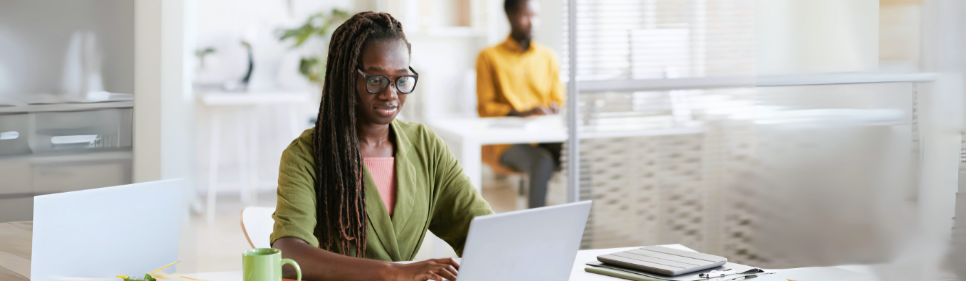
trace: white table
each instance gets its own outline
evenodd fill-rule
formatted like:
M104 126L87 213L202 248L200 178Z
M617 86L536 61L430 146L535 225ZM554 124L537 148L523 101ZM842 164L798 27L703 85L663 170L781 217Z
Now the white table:
M624 280L611 277L590 273L584 271L584 265L588 262L596 260L596 256L608 253L630 249L632 248L615 248L613 249L607 249L585 250L578 251L574 264L571 275L569 280L592 281L596 280L609 281ZM228 271L224 272L214 272L190 274L184 274L185 276L209 281L235 281L242 280L243 275L241 271ZM689 250L688 248L678 245L667 245L675 248Z
M563 114L536 117L458 118L439 118L428 122L429 126L445 141L449 144L451 149L459 160L465 174L470 178L472 183L477 189L481 189L482 177L482 160L481 149L483 145L502 144L544 143L565 142L568 138L568 131ZM675 127L644 130L628 131L581 131L579 135L580 139L673 135L701 133L705 130L701 127Z
M243 92L239 93L231 92L207 92L201 91L199 95L201 103L211 109L211 138L209 144L209 172L206 208L206 219L209 224L213 222L218 187L222 184L218 182L218 160L220 156L219 148L222 144L221 138L222 120L224 114L230 110L241 111L242 122L238 122L239 127L237 134L231 142L236 143L237 153L239 160L239 167L243 167L242 178L242 202L247 203L255 200L254 186L258 184L257 173L257 162L255 158L258 147L258 124L253 112L257 106L272 105L301 105L311 101L310 93L303 92ZM300 130L299 121L296 110L288 110L289 126L292 135L299 136Z
M877 280L868 268L863 266L839 266L835 267L800 268L796 269L780 270L777 274L762 275L758 278L750 279L758 281L786 281L786 279L799 280L827 280L872 281ZM595 256L632 249L637 247L623 248L582 250L577 253L569 280L574 281L611 281L626 280L617 278L585 272L585 263L597 260ZM190 274L184 274L188 277L211 281L240 281L243 276L241 271L228 271L226 272L214 272ZM684 250L692 250L681 245L664 245L662 246Z
M487 118L465 118L443 119L431 121L428 125L442 138L449 144L451 149L459 160L465 174L470 177L472 183L477 189L481 189L482 177L482 160L481 149L483 145L500 144L543 143L564 142L568 139L567 130L562 115L521 118L517 117Z

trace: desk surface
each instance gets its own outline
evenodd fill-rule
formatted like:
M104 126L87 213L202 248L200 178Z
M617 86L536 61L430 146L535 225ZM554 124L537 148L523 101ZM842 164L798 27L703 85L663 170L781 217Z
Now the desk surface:
M32 222L0 223L0 252L0 280L9 281L27 281L30 269L30 258ZM837 266L839 267L803 268L780 270L778 274L762 276L754 280L763 281L810 280L828 280L873 281L877 280L867 266ZM629 248L619 248L584 250L578 251L572 270L570 280L591 281L615 281L620 279L584 272L584 264L590 261L594 261L598 255L627 250L635 247ZM204 272L184 275L189 277L211 281L233 281L242 280L242 271L228 271L226 272ZM681 245L666 245L664 246L687 250L691 250ZM98 280L106 280L115 281L116 278L95 279Z
M0 280L21 281L27 281L30 270L31 245L32 233L32 222L20 222L0 223Z
M589 273L583 270L585 263L596 260L596 256L609 253L631 249L631 248L598 249L594 250L582 250L578 252L571 274L570 280L593 281L597 280L604 281L608 281L623 280L611 277ZM229 271L225 272L213 272L190 274L184 276L211 281L233 281L242 279L242 273L239 271ZM683 249L689 249L679 245L669 245L672 247Z
M818 267L781 270L776 274L762 276L751 280L764 281L811 280L836 281L877 281L878 279L865 266L842 266L838 267ZM626 248L596 249L578 251L569 280L574 281L618 281L622 279L585 272L585 263L596 260L596 256L604 254L628 250L637 247L628 247ZM211 281L233 281L242 280L242 273L238 271L230 271L226 272L213 272L190 274L184 274L188 277ZM691 250L681 245L664 245L670 247L685 250Z

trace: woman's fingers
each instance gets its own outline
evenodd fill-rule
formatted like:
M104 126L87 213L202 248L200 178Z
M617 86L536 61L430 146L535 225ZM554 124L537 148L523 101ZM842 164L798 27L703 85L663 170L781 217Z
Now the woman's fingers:
M438 262L445 267L443 268L455 276L458 274L459 265L456 261L451 258L445 258L443 259L438 259L437 262Z
M457 270L459 269L459 265L456 261L451 258L444 258L446 259L441 259L443 263L450 265Z
M433 273L445 278L449 280L455 280L457 276L458 272L458 266L460 265L450 258L444 258L442 259L437 259L432 261L432 268Z
M433 259L407 265L403 266L410 268L413 280L432 280L443 281L444 279L449 280L456 280L459 264L451 258L446 258L442 259Z
M439 268L437 271L437 275L441 276L449 280L456 280L456 272L449 266L444 266L446 267Z
M443 277L438 274L434 273L432 269L426 269L426 271L419 274L415 277L413 281L424 281L429 280L442 281Z
M449 265L444 265L440 270L440 274L450 280L455 280L455 279L458 274L457 270L453 268L453 267Z

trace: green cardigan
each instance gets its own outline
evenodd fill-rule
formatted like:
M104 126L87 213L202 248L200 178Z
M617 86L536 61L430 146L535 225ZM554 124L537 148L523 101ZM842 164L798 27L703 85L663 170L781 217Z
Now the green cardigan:
M370 259L389 261L408 261L414 258L428 229L444 240L461 256L471 219L476 216L492 214L492 209L473 186L446 144L432 131L422 124L406 122L396 119L391 124L396 137L395 163L397 187L397 197L393 216L389 215L369 172L365 168L365 182L368 219L368 232L365 256ZM316 166L313 154L313 128L305 131L287 147L282 156L279 170L277 208L273 216L275 223L270 243L284 237L293 237L301 239L318 248L320 232L316 228Z

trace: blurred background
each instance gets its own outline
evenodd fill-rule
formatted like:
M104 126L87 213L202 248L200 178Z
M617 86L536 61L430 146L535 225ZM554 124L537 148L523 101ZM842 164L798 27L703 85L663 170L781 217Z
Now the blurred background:
M565 168L579 159L579 182L568 183L567 168L551 177L547 201L550 205L568 202L568 193L595 203L582 242L582 249L677 243L738 262L771 268L890 262L902 265L938 264L966 279L966 202L960 192L966 154L963 75L966 26L963 2L949 0L576 0L576 18L570 18L566 2L542 0L534 40L554 50L560 59L564 84L575 70L578 91L567 95L578 100L575 123L564 119L482 123L477 116L475 62L480 50L506 40L510 28L500 0L0 0L0 222L31 220L32 196L168 178L185 178L190 185L190 225L184 230L181 272L238 270L237 254L249 246L239 224L239 212L246 206L274 206L278 164L283 148L315 121L329 35L344 19L360 11L387 11L402 22L412 47L412 67L420 73L420 83L401 114L401 119L428 124L448 142L469 176L498 213L526 208L526 175L496 173L480 163L479 145L494 144L488 134L509 142L512 130L544 132L568 141L567 126L576 126L578 155L563 155ZM448 246L429 236L416 259L455 255Z

